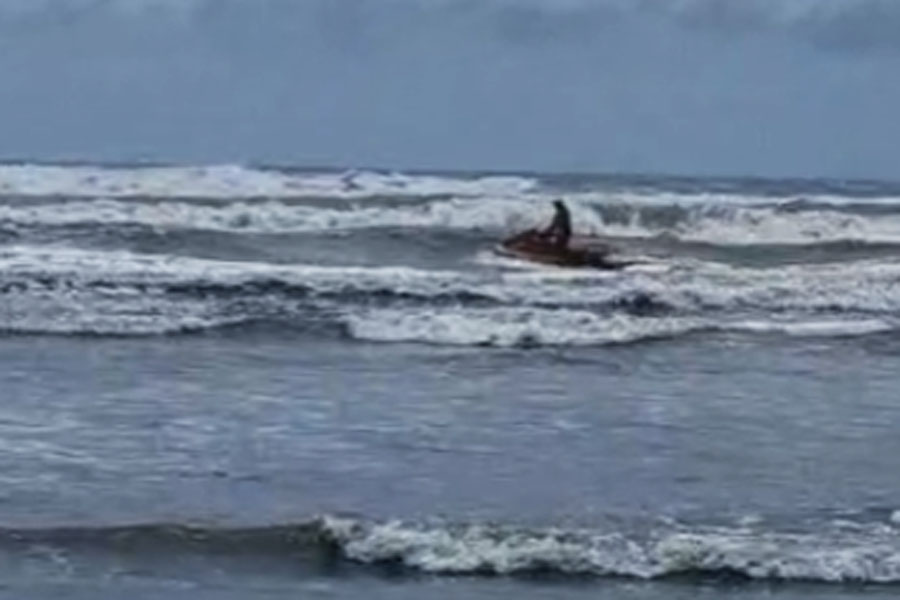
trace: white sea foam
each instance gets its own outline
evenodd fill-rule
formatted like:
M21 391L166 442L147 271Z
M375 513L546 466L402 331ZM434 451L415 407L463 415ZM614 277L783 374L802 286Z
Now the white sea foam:
M384 310L348 316L349 334L358 339L388 342L417 342L437 344L495 346L500 347L542 345L595 345L636 341L686 333L701 326L701 322L691 319L641 318L620 314L601 316L585 310L499 309L474 309Z
M882 319L865 318L867 319L813 319L801 321L790 322L774 320L746 320L716 325L718 329L737 332L758 333L773 333L801 337L849 337L866 335L891 331L895 330L898 326L890 321Z
M900 216L894 214L875 216L866 216L835 211L819 210L785 211L769 207L750 208L718 205L712 205L685 212L684 217L669 225L655 224L642 219L640 211L634 211L632 220L626 224L608 224L603 233L625 237L645 237L665 234L682 240L725 245L779 244L794 245L829 242L849 241L871 243L900 243Z
M767 268L744 268L713 263L705 263L695 271L685 271L670 278L661 278L654 281L667 283L666 288L658 289L659 297L675 304L686 306L692 303L709 308L762 308L768 310L791 310L896 312L900 307L900 261L863 261L816 265L797 265Z
M0 312L0 330L7 333L74 334L85 334L109 336L141 336L193 332L239 324L259 318L258 314L248 313L234 315L224 314L209 303L180 301L134 293L121 289L103 296L75 291L44 293L29 293L19 298L7 294Z
M155 228L264 233L315 232L386 227L405 227L459 230L485 230L500 234L536 226L549 221L552 211L544 196L527 194L514 196L461 196L412 202L395 207L369 202L345 208L293 203L275 200L257 201L239 200L217 205L175 200L144 202L112 198L41 203L0 203L0 223L14 226L109 225L142 225ZM633 238L651 238L666 236L686 241L728 245L779 244L799 245L846 241L869 243L900 243L900 214L866 215L824 210L784 211L770 207L751 208L719 205L711 205L682 210L670 218L659 215L667 209L655 209L569 200L577 234Z
M894 329L900 310L900 261L874 261L753 269L710 263L687 264L659 272L614 272L569 270L473 271L433 270L395 266L373 267L353 266L285 265L66 248L17 246L0 248L0 317L6 329L41 331L41 319L53 314L59 323L114 323L102 329L115 330L117 322L136 329L181 329L275 315L289 319L297 299L326 302L354 337L372 340L477 345L580 345L624 342L710 330L813 336L862 335Z
M0 221L15 225L48 226L99 224L104 225L142 225L156 228L268 233L309 232L386 227L410 227L467 230L487 229L505 231L533 226L550 216L546 205L512 200L475 200L455 197L454 199L412 204L400 207L362 206L346 209L285 203L276 201L254 202L237 202L219 206L174 201L150 203L105 199L39 204L0 205ZM595 214L582 219L583 226L593 223L595 230L601 224Z
M432 344L506 347L523 346L579 346L624 343L684 335L692 332L709 331L780 334L801 337L836 337L865 335L893 330L896 326L888 321L877 319L752 320L688 317L642 317L619 313L599 314L588 311L510 308L478 309L387 309L351 315L346 319L350 335L357 339L384 342L412 342Z
M859 205L889 207L900 205L900 196L889 195L879 196L860 196L814 193L755 194L751 193L689 192L680 192L647 188L649 189L599 190L581 191L563 195L570 199L590 204L602 203L644 207L673 206L702 209L711 206L740 207L795 207L800 204L810 206L850 207Z
M72 281L131 282L206 282L225 285L238 285L263 279L325 291L342 289L385 290L426 296L453 293L482 295L503 303L529 303L563 305L604 304L642 295L683 310L710 308L849 310L892 312L900 310L900 262L874 260L817 265L797 265L767 268L751 268L704 262L690 263L662 272L611 272L586 270L488 271L465 272L393 266L376 267L287 264L216 260L114 251L86 250L62 247L8 246L0 249L0 274L32 276L44 274L68 276Z
M336 540L347 558L366 563L397 561L408 567L434 573L509 574L547 568L563 573L623 574L648 577L653 574L645 569L647 561L642 548L619 535L591 535L552 530L544 532L501 531L481 526L454 528L410 526L400 522L368 525L346 519L326 518L324 524L325 531Z
M322 527L349 559L365 563L396 562L409 568L433 573L505 575L538 571L600 576L620 576L649 579L686 574L737 574L754 579L888 583L900 581L900 539L892 528L883 526L864 527L851 531L828 527L819 532L790 534L746 528L687 528L675 526L653 532L646 536L630 536L624 533L552 528L533 530L474 525L462 526L421 526L397 521L379 524L369 524L342 518L324 518Z
M889 206L900 204L900 198L891 196L863 198L823 194L774 196L749 194L704 192L684 193L648 189L639 191L605 190L581 191L543 190L537 178L525 176L505 175L466 176L462 175L412 174L367 170L329 171L289 171L255 168L237 165L113 167L74 165L2 164L0 168L0 195L51 197L87 197L126 198L131 197L236 199L245 198L293 198L308 197L361 198L373 196L418 196L509 197L534 196L545 201L552 196L563 196L577 205L616 204L628 206L741 206L746 207L794 204L798 199L811 204L841 206L860 204Z
M262 282L272 282L305 287L321 292L330 292L344 289L367 291L393 290L399 293L443 293L472 291L479 279L451 271L433 271L404 267L336 267L313 265L282 265L254 262L225 261L152 254L138 254L126 251L98 251L59 247L12 246L0 248L0 276L14 276L26 280L44 276L65 277L68 284L75 286L94 283L125 284L208 284L226 286L237 286Z
M113 198L146 196L172 198L198 197L227 199L257 197L316 197L359 198L371 196L418 196L443 195L474 196L523 193L536 185L532 179L514 176L456 177L429 175L412 175L366 171L285 173L281 171L256 169L235 165L223 165L199 167L167 167L111 168L87 166L0 165L0 194L30 196L108 197Z

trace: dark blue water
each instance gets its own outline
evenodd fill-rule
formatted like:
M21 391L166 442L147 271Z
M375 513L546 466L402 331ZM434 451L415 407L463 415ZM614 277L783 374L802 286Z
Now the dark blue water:
M834 598L894 596L900 576L900 484L894 474L900 449L897 362L900 301L900 202L888 184L819 182L628 181L255 171L238 168L148 170L18 165L0 168L0 328L0 597L149 598L444 598L569 597L660 598L733 597ZM643 264L615 273L564 270L509 261L491 251L498 238L548 217L547 200L558 194L572 206L578 234L600 236Z

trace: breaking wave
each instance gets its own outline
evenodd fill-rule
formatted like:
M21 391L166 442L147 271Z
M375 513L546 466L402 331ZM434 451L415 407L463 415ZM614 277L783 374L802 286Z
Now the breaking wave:
M421 196L444 195L474 196L523 193L537 184L530 178L510 176L455 177L432 175L412 175L371 171L320 172L296 172L252 168L236 165L184 167L177 166L122 168L91 166L73 166L0 164L0 194L12 196L56 197L88 197L126 198L133 197L231 199L240 198L299 198L308 197L361 198L375 196Z
M399 207L374 205L337 208L285 203L276 201L232 203L222 206L185 202L164 202L154 203L114 200L73 201L56 203L0 206L0 222L12 226L135 225L156 228L206 230L242 233L302 233L371 228L404 227L468 230L488 229L504 230L533 225L545 217L546 206L515 200L478 200L454 198L440 201L410 203Z
M583 346L617 344L676 337L699 332L720 332L778 334L801 337L839 337L858 336L891 331L898 326L881 319L805 319L791 321L774 319L736 320L689 317L659 317L635 316L625 313L599 314L587 311L500 308L496 309L404 310L386 310L348 317L348 327L352 337L364 340L386 342L416 342L433 344L502 347L559 346Z
M235 529L194 527L179 525L150 525L97 528L0 529L0 546L28 552L37 545L70 552L85 548L132 555L163 552L176 556L190 554L248 554L292 561L347 561L368 565L390 565L394 573L399 568L436 574L503 576L544 574L660 580L686 577L834 583L853 582L887 584L900 583L900 534L891 522L858 523L845 521L828 522L806 531L781 530L759 526L690 526L663 519L639 528L533 528L492 524L415 523L398 521L374 522L352 518L328 516L303 523L267 527Z
M408 568L442 574L510 575L528 573L547 573L652 579L689 576L740 576L748 579L888 583L900 582L900 534L888 524L857 525L831 524L816 532L793 533L745 528L659 527L641 535L618 531L575 530L558 528L534 530L482 525L450 526L409 524L400 522L373 524L344 519L325 519L322 525L348 558L365 563L398 563Z
M536 226L551 217L546 195L527 194L507 196L458 196L426 199L416 196L398 205L375 200L339 206L290 202L282 200L238 201L216 204L171 200L156 202L114 199L0 203L0 224L7 229L76 226L138 226L168 230L205 230L238 233L308 233L392 227L506 233ZM625 238L659 238L725 246L833 244L843 242L863 244L900 244L900 212L861 213L835 209L768 206L747 207L719 204L698 205L658 204L622 203L611 196L589 199L573 197L569 200L577 233Z
M672 207L651 209L621 208L616 212L607 208L603 233L624 237L650 237L663 235L684 241L729 246L834 244L840 242L853 242L865 244L900 244L900 215L892 213L880 214L857 214L841 210L811 209L786 209L782 207L740 207L716 204L689 208Z
M462 345L593 345L630 342L711 331L817 336L863 335L896 329L900 315L900 262L874 260L820 265L759 268L731 267L716 263L688 262L658 271L589 272L566 270L434 270L421 268L296 265L227 261L115 251L93 251L68 248L15 246L0 249L0 329L6 332L133 335L190 331L262 321L274 321L305 327L311 324L342 328L353 338L372 341L399 341Z

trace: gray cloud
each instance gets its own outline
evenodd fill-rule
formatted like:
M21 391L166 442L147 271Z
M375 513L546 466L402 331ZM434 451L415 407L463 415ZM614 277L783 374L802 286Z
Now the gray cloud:
M639 0L638 6L645 11L663 14L683 24L731 33L745 31L774 31L822 47L847 50L900 49L900 3L895 0L656 0Z
M209 161L227 160L430 167L570 169L789 174L857 174L895 176L900 170L900 82L896 76L900 55L888 51L894 4L872 0L656 0L0 0L0 156Z
M340 0L261 0L250 2L243 0L0 0L0 21L20 28L61 25L101 16L129 20L169 18L201 29L225 15L243 15L251 21L263 15L281 14L283 21L315 19L316 26L339 37L354 43L368 35L389 37L393 26L415 20L418 26L463 22L473 31L499 35L500 39L527 44L570 41L602 34L606 27L617 24L621 18L654 17L692 28L731 34L745 32L774 32L818 46L842 50L900 49L900 3L896 0ZM271 18L267 24L277 23L278 18Z

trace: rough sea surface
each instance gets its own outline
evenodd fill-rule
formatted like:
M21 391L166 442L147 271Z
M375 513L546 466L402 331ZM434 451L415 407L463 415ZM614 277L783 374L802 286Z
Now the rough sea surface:
M435 598L894 598L900 589L900 184L863 182L317 171L230 166L188 167L5 164L0 166L0 586L1 598ZM557 269L502 258L493 249L504 236L548 221L557 196L570 205L577 235L601 236L636 265L618 272Z

